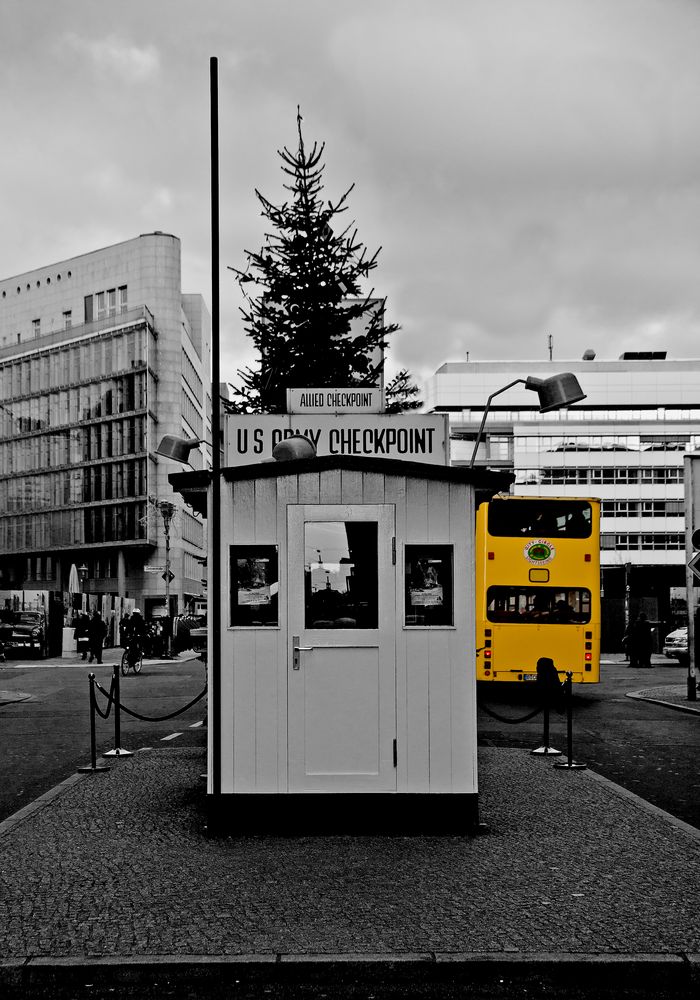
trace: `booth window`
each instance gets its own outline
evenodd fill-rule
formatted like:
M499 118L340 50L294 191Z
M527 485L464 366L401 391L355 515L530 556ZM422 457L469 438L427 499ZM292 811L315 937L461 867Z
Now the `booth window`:
M230 550L230 563L231 599L230 614L232 626L266 627L279 625L278 598L278 560L277 547L273 545L231 545Z
M311 521L304 524L304 581L305 627L317 629L378 629L378 523L369 521Z
M449 545L405 545L405 626L452 626L454 622L453 591L453 547Z

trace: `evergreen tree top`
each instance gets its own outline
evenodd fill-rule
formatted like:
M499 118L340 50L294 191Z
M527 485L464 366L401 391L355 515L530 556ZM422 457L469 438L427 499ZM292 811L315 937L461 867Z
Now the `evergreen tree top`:
M304 142L301 113L297 107L298 148L293 152L287 147L277 151L286 179L282 187L292 196L277 205L255 189L262 215L272 227L265 234L261 250L244 252L248 263L243 271L232 267L246 302L241 309L247 336L252 340L259 356L259 366L239 371L240 385L233 388L235 409L253 412L283 412L288 387L375 385L380 378L387 338L398 330L397 324L384 325L384 304L371 290L363 294L362 285L377 265L379 249L370 255L359 239L353 223L341 225L353 183L336 202L323 200L324 143L314 142L309 151ZM255 296L247 294L250 283L255 282Z

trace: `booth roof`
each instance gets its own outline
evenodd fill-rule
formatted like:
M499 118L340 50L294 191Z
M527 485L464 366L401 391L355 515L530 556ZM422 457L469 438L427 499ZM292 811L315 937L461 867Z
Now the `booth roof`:
M240 466L221 468L221 477L227 482L288 476L339 470L348 470L394 476L420 478L467 484L473 486L477 493L491 496L496 492L507 490L514 479L512 472L501 472L480 468L469 469L465 466L451 466L405 461L396 459L325 455L306 459L282 461L268 461ZM211 480L211 471L206 470L170 474L168 478L175 491L180 494L188 505L203 516L207 514L207 489Z

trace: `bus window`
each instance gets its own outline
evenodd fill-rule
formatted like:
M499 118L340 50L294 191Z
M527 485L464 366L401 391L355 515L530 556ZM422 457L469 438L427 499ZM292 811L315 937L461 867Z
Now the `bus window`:
M488 621L496 623L587 624L591 619L591 593L589 589L544 587L532 588L512 586L493 586L488 588L486 613Z
M552 500L539 499L495 500L488 504L488 534L499 537L541 537L586 538L591 537L592 523L591 505L586 501L567 500L562 503Z

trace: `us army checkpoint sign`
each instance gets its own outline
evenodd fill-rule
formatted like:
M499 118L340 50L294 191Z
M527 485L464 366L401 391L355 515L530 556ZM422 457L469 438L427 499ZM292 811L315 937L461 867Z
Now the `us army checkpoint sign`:
M271 460L273 448L282 440L294 434L302 434L313 442L319 455L346 455L387 458L441 465L449 465L449 435L446 415L327 414L231 415L227 417L225 427L225 465L238 466Z

